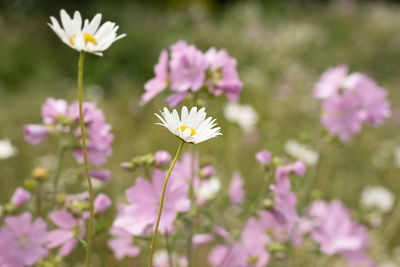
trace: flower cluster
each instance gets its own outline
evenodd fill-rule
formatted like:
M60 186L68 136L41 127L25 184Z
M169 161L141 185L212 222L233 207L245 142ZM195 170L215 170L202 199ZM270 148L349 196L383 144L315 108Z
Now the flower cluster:
M74 157L79 163L83 163L83 157L82 148L80 142L80 138L81 134L79 128L79 109L77 101L69 106L66 101L62 99L57 100L53 98L48 98L42 107L42 113L43 124L29 124L24 126L25 140L32 144L37 144L43 141L48 135L56 135L61 136L68 142L68 146L73 150ZM114 138L110 131L112 126L105 122L105 118L103 112L97 108L95 103L85 102L83 106L84 121L87 128L88 140L87 138L88 159L93 165L98 166L104 164L112 153L111 144Z
M362 128L362 123L367 123L376 126L382 124L384 120L391 115L389 104L386 98L386 90L377 85L374 80L362 73L356 73L348 74L348 66L341 65L327 70L321 77L318 83L316 83L314 94L316 98L323 100L322 105L323 115L322 113L321 121L324 126L331 135L338 136L342 142L346 142L354 135L359 133Z
M131 257L139 256L140 250L139 242L134 241L144 236L149 236L153 230L155 222L157 218L162 189L166 173L160 169L160 166L155 165L152 174L151 181L141 177L137 178L134 185L126 190L125 194L129 204L119 204L117 216L110 231L114 238L108 241L108 245L113 251L117 259L122 259L126 256ZM181 160L176 163L171 175L171 179L166 188L166 200L161 219L159 229L160 233L168 233L172 234L176 231L174 224L179 214L188 213L194 203L200 207L213 199L220 189L221 185L219 180L215 175L215 170L210 164L200 168L198 156L186 153L182 156ZM202 244L209 236L198 235L193 238L194 245ZM189 193L189 187L193 185L194 197L195 202L191 204ZM192 167L194 176L192 176Z
M229 101L236 101L242 89L242 83L239 78L236 67L236 60L230 57L225 49L219 50L211 48L204 54L194 46L183 41L179 41L170 47L170 52L163 50L160 55L159 60L154 70L156 76L145 84L145 92L142 96L140 104L144 105L161 92L168 88L174 93L166 99L171 108L178 106L186 97L190 93L197 93L203 88L211 95L218 96L222 94L226 95Z

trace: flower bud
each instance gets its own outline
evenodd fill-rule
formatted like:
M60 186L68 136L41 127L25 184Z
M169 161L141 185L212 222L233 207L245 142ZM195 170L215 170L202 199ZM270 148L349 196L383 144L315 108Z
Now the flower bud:
M31 193L30 192L25 190L25 189L18 187L14 193L11 198L10 203L14 204L17 208L24 204L26 201L30 199L31 195Z
M37 180L40 181L46 180L48 178L49 174L48 170L44 168L40 167L36 167L32 172L32 177Z
M157 166L162 165L167 163L171 160L171 156L167 151L161 150L162 151L157 151L154 156L155 162Z
M94 209L95 213L99 214L103 214L105 211L106 210L110 207L112 203L109 197L104 194L99 194L96 198L94 202Z

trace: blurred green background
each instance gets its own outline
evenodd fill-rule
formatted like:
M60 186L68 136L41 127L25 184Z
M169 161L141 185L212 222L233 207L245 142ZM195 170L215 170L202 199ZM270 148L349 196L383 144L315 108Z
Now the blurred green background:
M234 170L240 170L246 181L246 188L250 195L256 193L262 179L261 172L253 155L262 148L267 148L277 155L284 153L283 146L288 139L296 139L317 150L321 127L319 121L319 103L312 96L313 85L328 67L344 63L350 65L350 70L363 72L371 76L382 86L387 88L392 106L392 117L380 128L364 127L362 134L355 136L347 145L331 144L327 149L317 183L327 199L340 198L353 209L357 209L361 190L368 184L381 184L389 188L397 195L400 191L399 171L394 154L396 147L400 145L399 127L400 39L400 6L395 2L373 1L182 1L178 0L160 1L89 1L1 0L0 6L0 138L10 138L19 151L17 156L0 161L0 203L7 202L13 191L46 156L55 154L56 140L49 140L38 146L33 146L24 141L22 128L25 123L41 123L40 108L47 97L64 98L71 102L76 100L76 70L79 54L62 43L46 24L52 15L58 18L61 7L71 13L78 9L83 16L91 18L98 12L103 14L103 20L111 20L120 25L119 33L127 33L127 37L117 42L100 57L91 55L86 58L84 78L85 99L95 101L105 113L107 121L112 124L115 137L113 144L114 153L105 166L113 172L112 181L101 190L120 200L125 189L133 184L135 176L120 169L119 163L136 156L162 149L175 153L177 140L164 129L154 125L156 119L153 114L166 105L164 92L143 108L138 105L144 83L153 76L153 67L161 50L180 40L186 40L205 52L209 47L224 48L238 61L239 74L245 85L239 102L252 105L260 115L256 133L244 134L237 125L225 120L222 109L227 102L223 97L208 102L208 112L217 119L223 130L224 136L198 146L201 157L213 162L224 185L228 184ZM67 166L77 166L69 156ZM400 245L394 238L392 246ZM74 187L75 192L83 191Z

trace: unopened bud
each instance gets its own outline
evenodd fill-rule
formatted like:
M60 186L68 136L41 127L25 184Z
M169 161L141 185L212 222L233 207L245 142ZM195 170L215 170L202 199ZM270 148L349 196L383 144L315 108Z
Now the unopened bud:
M35 179L39 181L43 181L47 179L49 175L49 174L48 170L42 167L36 167L32 172L32 177Z

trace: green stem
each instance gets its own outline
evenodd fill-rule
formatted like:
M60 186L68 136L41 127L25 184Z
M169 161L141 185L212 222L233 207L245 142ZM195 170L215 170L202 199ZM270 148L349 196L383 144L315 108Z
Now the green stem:
M78 68L78 90L79 112L79 116L82 144L83 155L84 161L84 168L88 183L89 194L90 208L90 213L88 227L88 241L86 259L86 267L90 266L91 255L92 247L94 215L93 198L93 191L92 184L89 172L87 153L86 139L85 126L83 116L83 68L85 55L85 51L81 51L80 54Z
M299 211L302 212L302 210L310 199L310 195L315 184L317 176L318 175L326 146L329 141L327 140L323 140L319 150L319 156L317 164L314 169L312 174L309 176L307 176L304 193L302 197L302 201L300 203L299 207Z
M159 210L157 219L155 227L152 238L152 240L150 248L149 262L148 267L152 267L152 263L155 245L156 237L157 237L158 229L163 207L165 196L166 187L172 171L176 163L176 162L180 155L183 147L186 141L182 141L178 148L177 152L167 174L163 187L162 193Z

